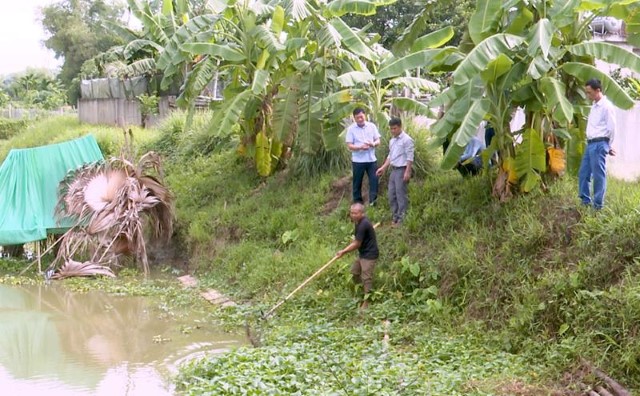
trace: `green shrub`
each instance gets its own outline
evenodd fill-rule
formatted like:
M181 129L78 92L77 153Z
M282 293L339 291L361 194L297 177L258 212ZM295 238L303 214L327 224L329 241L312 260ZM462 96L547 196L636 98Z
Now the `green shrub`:
M149 116L159 114L159 97L155 95L149 95L145 93L136 97L140 103L140 110L143 121L143 125Z
M29 124L29 120L23 119L12 119L0 118L0 140L4 139L8 139L12 137L25 130Z

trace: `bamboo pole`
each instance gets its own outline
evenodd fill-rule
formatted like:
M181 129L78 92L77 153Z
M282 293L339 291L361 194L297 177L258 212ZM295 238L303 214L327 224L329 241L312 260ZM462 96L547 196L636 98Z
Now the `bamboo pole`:
M601 396L614 396L614 395L605 389L601 386L596 386L595 389L598 393Z
M62 239L63 238L59 238L59 239L43 252L39 254L37 259L33 261L19 273L20 277L22 275L37 262L40 263L41 256L45 255L46 254L54 248Z
M42 273L41 254L41 250L40 241L37 241L36 244L37 257L38 265L38 273L40 274Z
M610 388L615 392L617 396L631 396L631 393L616 381L597 368L594 367L593 371L596 376L604 381L608 386Z
M581 382L577 382L578 385L581 389L584 395L589 396L600 396L599 394L590 387L585 384Z
M263 320L267 318L278 308L283 304L297 292L327 268L332 264L340 257L335 256L330 260L302 283L295 289L286 297L281 301L273 307L263 316Z

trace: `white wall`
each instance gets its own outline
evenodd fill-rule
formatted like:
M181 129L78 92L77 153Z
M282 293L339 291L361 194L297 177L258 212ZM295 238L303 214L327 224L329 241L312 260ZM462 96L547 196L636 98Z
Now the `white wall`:
M638 133L640 128L640 102L636 102L635 106L629 110L616 109L617 132L613 144L613 148L616 152L616 156L612 157L608 157L608 173L615 178L632 181L640 179L640 133Z

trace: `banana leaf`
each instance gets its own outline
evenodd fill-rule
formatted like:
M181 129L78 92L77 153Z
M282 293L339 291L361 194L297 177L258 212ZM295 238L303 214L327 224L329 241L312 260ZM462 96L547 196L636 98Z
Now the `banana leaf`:
M615 105L623 109L629 109L633 107L634 102L628 94L607 74L590 65L576 62L567 62L560 66L559 69L575 77L580 81L585 82L592 78L598 78L602 82L603 92L611 101Z

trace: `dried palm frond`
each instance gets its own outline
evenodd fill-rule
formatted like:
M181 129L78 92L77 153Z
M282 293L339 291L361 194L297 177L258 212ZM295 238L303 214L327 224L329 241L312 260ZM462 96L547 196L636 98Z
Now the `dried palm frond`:
M81 221L92 212L91 208L87 206L84 196L86 186L90 180L104 170L105 163L101 161L87 164L75 170L68 172L64 179L60 183L58 189L58 196L59 198L55 213L58 218L62 218L66 217L76 221Z
M146 275L148 267L144 234L145 225L150 227L150 236L155 239L169 240L173 229L173 196L162 181L162 169L159 155L153 152L146 153L135 165L131 157L134 150L125 146L120 157L113 157L104 162L89 164L69 173L59 186L59 198L55 213L59 219L68 218L76 222L75 226L63 236L57 261L72 262L71 257L77 254L91 255L91 259L88 263L99 265L116 262L121 255L132 255L141 261Z
M84 189L84 200L89 207L94 211L101 211L108 204L114 200L117 192L126 179L126 175L123 171L117 170L105 170L105 171L95 174L87 183Z
M88 261L84 262L80 262L70 259L68 259L60 269L51 276L51 279L62 279L72 277L81 277L98 276L98 275L111 277L115 277L115 275L110 268L94 263Z
M108 201L103 198L103 195L106 195L107 186L109 184L107 176L104 174L97 174L89 181L84 189L84 200L89 207L94 211L101 211L107 205Z

